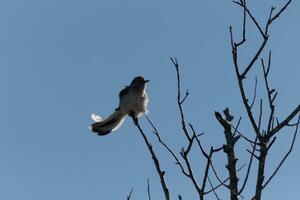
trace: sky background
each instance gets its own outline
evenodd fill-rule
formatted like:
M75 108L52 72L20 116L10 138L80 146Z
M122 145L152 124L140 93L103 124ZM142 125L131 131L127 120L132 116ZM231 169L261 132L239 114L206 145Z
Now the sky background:
M239 116L243 116L241 130L250 137L254 136L241 103L232 63L228 28L231 24L234 28L235 36L239 36L242 17L241 9L229 0L224 1L196 0L187 1L171 0L158 1L122 0L0 0L0 89L1 93L0 114L0 199L11 200L48 200L59 199L78 200L125 199L131 188L134 187L133 200L147 199L147 181L149 177L153 199L163 199L162 193L152 160L137 129L129 117L118 131L105 137L99 137L90 133L88 127L91 122L90 113L97 113L104 117L110 114L118 103L118 92L136 76L141 75L150 80L148 85L149 103L149 115L159 130L161 135L177 153L185 143L181 130L176 100L176 74L168 57L175 56L179 59L182 80L182 90L189 89L190 95L184 107L187 121L193 124L196 130L206 134L200 139L208 150L211 145L218 147L224 143L224 137L222 129L214 117L214 110L222 111L227 105L235 116L235 124ZM278 118L282 120L300 101L299 80L300 30L300 1L293 1L289 9L272 25L270 40L266 50L272 49L273 55L270 84L278 89L279 95L276 101ZM264 199L299 199L300 142L298 138L294 151L276 177L263 194ZM157 142L146 120L142 118L141 123L158 154L163 169L167 170L166 177L173 198L180 194L186 199L196 199L196 194L191 185L182 175L172 159ZM267 175L274 169L279 160L289 148L293 129L284 129L272 150L267 164ZM245 64L258 46L261 39L251 23L247 32L248 41L240 56L241 64ZM260 22L266 21L271 4L280 7L284 1L249 2L250 7ZM256 69L249 74L248 86L248 95L253 95L254 75L258 74L259 97L263 97L264 86L261 77L261 66L256 64ZM222 152L214 159L221 177L226 178L226 170L224 166L224 154ZM245 150L246 142L238 145L240 159L237 166L247 163L249 156ZM193 154L195 169L203 170L204 161L195 150ZM254 175L244 195L245 199L249 199L254 191ZM220 196L224 199L228 198L228 192L220 190ZM215 199L212 195L207 199Z

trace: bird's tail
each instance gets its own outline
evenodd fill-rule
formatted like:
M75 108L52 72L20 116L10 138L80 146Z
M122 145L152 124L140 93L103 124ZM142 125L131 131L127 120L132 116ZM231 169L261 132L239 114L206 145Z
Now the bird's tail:
M93 123L90 127L91 130L101 136L105 135L118 129L122 124L126 116L126 113L124 113L119 110L115 110L108 118L104 119L103 120L100 116L93 114L92 113L91 118L97 123Z

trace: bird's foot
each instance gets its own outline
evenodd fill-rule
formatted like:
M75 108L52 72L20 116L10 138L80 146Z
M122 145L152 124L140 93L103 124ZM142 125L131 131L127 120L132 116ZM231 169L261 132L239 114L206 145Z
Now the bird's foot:
M137 125L138 123L138 119L133 111L131 111L130 110L129 115L133 120L134 124Z

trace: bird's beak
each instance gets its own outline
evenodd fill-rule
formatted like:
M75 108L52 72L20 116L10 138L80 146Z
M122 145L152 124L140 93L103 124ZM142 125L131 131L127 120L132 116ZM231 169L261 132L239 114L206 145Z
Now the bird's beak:
M145 80L144 82L146 83L150 81L151 80Z

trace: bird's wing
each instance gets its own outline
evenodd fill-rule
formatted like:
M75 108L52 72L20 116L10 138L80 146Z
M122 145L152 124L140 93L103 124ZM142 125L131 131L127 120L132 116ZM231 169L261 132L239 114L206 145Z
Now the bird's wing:
M125 86L125 88L119 92L119 98L120 98L124 95L128 93L129 89L129 86Z

